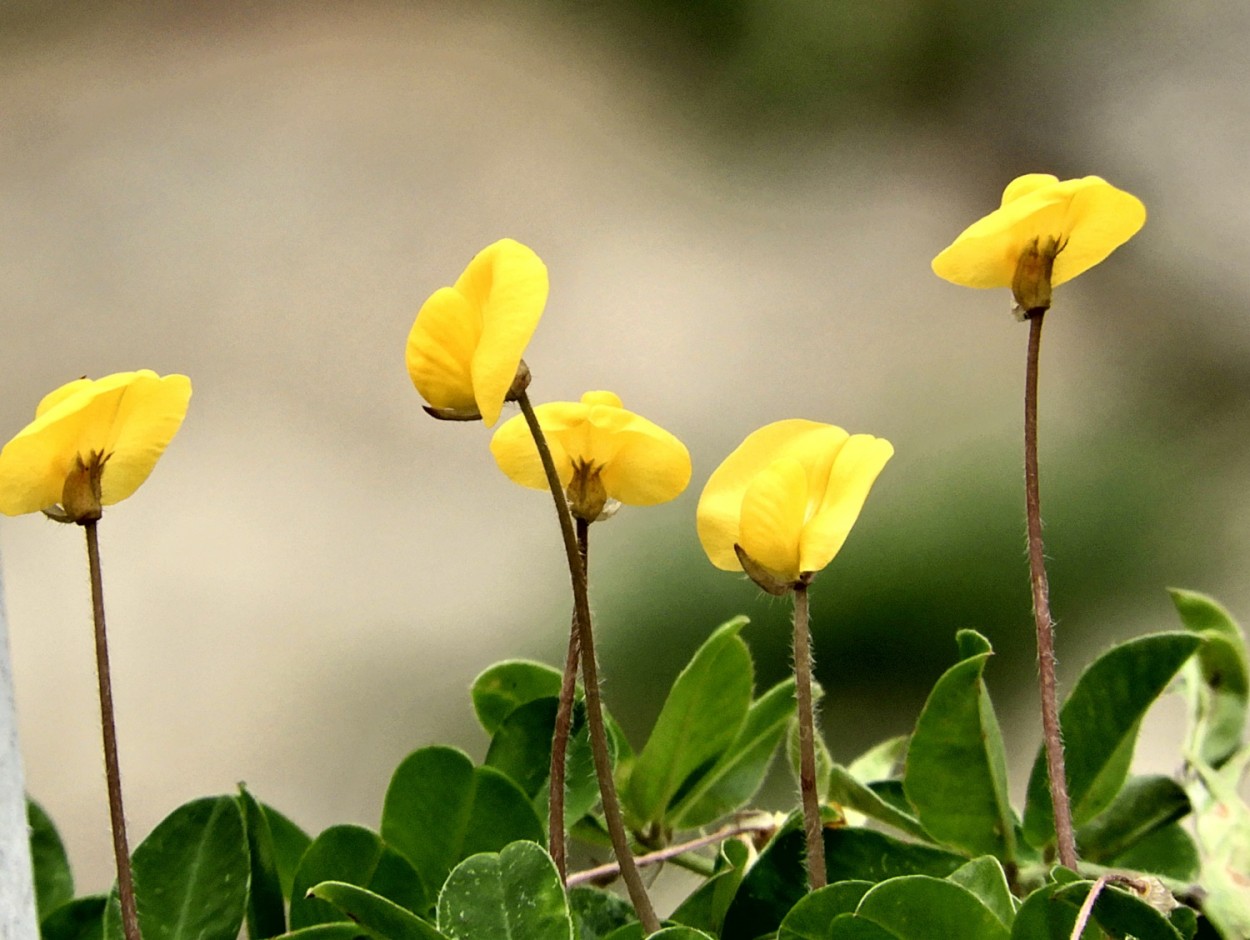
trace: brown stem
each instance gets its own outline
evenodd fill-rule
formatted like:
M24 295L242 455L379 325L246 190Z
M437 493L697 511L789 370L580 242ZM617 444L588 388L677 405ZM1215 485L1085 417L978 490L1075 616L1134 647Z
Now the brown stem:
M729 826L708 835L686 842L669 846L635 858L637 865L643 867L676 858L688 852L719 843L740 835L762 832L771 832L775 830L775 824L769 819L761 822ZM568 887L591 882L619 874L619 865L615 863L608 863L604 865L574 873L567 880Z
M647 935L659 931L660 924L634 861L613 779L611 761L601 704L585 566L582 562L571 514L549 448L526 392L521 392L517 400L535 442L555 503L564 542L574 597L574 616L579 638L588 727L605 820L631 901Z
M1029 557L1033 606L1036 625L1042 721L1059 861L1068 868L1076 868L1077 857L1066 777L1062 738L1057 702L1056 663L1054 648L1054 626L1050 611L1048 581L1046 572L1040 508L1037 433L1038 367L1044 309L1028 311L1030 326L1026 373L1024 432L1026 507Z
M812 663L807 584L801 581L794 586L794 658L800 753L800 785L807 847L806 858L811 891L821 888L827 884L820 803L817 785L815 753L815 710L812 693Z
M575 616L571 626L553 733L549 777L549 838L552 857L562 880L567 880L567 839L565 823L565 796L567 769L567 753L571 730L580 652L580 643ZM588 539L589 523L579 517L576 521L578 548L584 570L588 571Z
M124 815L106 632L101 568L96 520L82 522L86 536L93 609L94 632L108 797L123 931L126 940L141 940L138 922Z

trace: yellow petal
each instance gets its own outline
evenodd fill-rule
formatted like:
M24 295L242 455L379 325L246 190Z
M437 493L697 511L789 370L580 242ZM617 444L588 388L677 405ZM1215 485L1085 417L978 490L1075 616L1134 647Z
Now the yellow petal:
M1011 202L1045 187L1058 183L1058 178L1051 174L1035 173L1022 175L1010 182L1004 190L1001 201L1000 206L1004 206Z
M497 421L507 394L513 382L525 349L543 313L549 290L547 267L531 249L511 239L503 239L487 247L473 259L455 287L481 312L481 335L472 357L470 368L474 393L479 412L488 428Z
M1068 205L1065 229L1067 241L1055 260L1051 284L1058 285L1077 276L1106 259L1114 250L1124 244L1142 228L1146 219L1145 205L1136 197L1111 185L1096 177L1086 177L1073 191Z
M690 455L684 444L672 434L650 421L621 408L627 418L615 432L615 444L611 458L604 462L601 477L608 496L628 505L654 505L673 500L687 488L692 472ZM591 421L598 416L595 408Z
M721 464L710 476L702 492L696 514L700 541L711 562L723 570L738 571L741 567L733 548L740 535L739 527L744 496L756 474L784 455L793 457L810 470L810 476L820 478L819 462L836 449L849 437L844 430L831 425L800 419L789 419L767 425L751 433Z
M477 407L471 375L471 362L482 332L481 313L458 289L446 287L438 290L423 304L411 329L406 348L406 364L414 386L426 401L435 408L473 411Z
M109 505L128 497L146 478L183 421L191 393L189 378L179 375L160 377L148 370L114 374L96 381L78 380L44 397L35 420L15 436L0 452L0 512L13 516L50 507L59 501L65 480L77 457L99 452L107 456L102 478L102 504Z
M807 474L802 464L794 457L781 457L756 474L743 495L738 543L751 559L782 582L791 583L797 581L800 573L800 542L808 499Z
M516 483L533 489L547 489L548 485L538 452L524 415L516 415L505 422L495 431L489 448L501 470ZM582 424L587 409L580 404L565 402L539 404L534 410L539 423L543 430L562 486L567 486L573 475L573 463L557 432Z
M858 434L850 437L840 448L828 479L818 510L807 522L803 529L800 545L800 571L820 571L836 556L856 522L871 488L883 467L893 454L893 446L887 441L870 435Z

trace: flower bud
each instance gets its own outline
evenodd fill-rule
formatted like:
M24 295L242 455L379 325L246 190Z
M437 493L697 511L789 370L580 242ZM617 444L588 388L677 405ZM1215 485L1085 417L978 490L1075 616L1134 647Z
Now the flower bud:
M587 522L594 522L602 516L608 501L607 491L602 481L600 472L602 468L587 462L577 461L574 464L574 473L566 489L566 494L571 512L574 516Z
M1040 246L1040 239L1035 237L1023 249L1018 259L1012 285L1017 319L1025 320L1050 308L1052 295L1052 276L1055 259L1063 247L1053 236L1047 236L1045 244Z
M108 458L97 451L92 451L85 462L81 454L76 455L74 465L66 477L63 489L61 504L65 521L80 524L90 521L98 521L102 516L102 496L101 487L102 471Z

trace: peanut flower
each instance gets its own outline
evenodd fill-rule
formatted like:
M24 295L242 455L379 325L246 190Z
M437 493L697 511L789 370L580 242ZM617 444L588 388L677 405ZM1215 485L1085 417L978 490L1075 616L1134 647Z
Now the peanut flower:
M687 449L675 436L649 421L623 408L619 397L608 391L589 391L577 402L552 402L537 406L534 410L552 452L560 482L565 488L573 515L590 523L613 513L620 502L631 505L653 505L671 500L685 490L691 475L691 462ZM492 438L491 451L503 472L520 485L547 490L547 482L534 442L522 415L505 422Z
M185 417L191 393L190 379L182 375L159 376L150 370L112 374L98 380L76 379L47 394L37 407L35 419L0 450L0 512L13 516L42 510L58 521L82 523L100 518L102 507L126 499L145 481Z
M1012 287L1018 309L1024 313L1050 307L1050 288L1062 284L1101 262L1142 228L1147 212L1139 199L1095 176L1062 181L1050 174L1027 174L1012 181L1004 191L1000 208L969 226L931 262L936 275L959 285L977 288Z
M544 310L549 288L546 266L531 249L511 239L502 239L479 251L453 286L438 289L421 307L408 338L405 361L413 384L430 406L426 409L432 416L453 420L472 420L480 416L488 427L496 424L504 403L528 385L528 373L521 358Z
M825 567L841 549L876 478L894 451L889 441L864 434L851 435L837 426L799 419L775 422L753 432L710 476L697 507L697 527L700 540L712 564L724 570L744 570L769 593L782 594Z

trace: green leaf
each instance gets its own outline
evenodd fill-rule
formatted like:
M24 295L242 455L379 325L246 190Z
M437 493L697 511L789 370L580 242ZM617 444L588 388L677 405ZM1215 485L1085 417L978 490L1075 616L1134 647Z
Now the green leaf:
M41 940L104 940L104 918L110 897L105 893L77 898L62 904L41 920L40 929Z
M276 863L280 884L284 897L289 900L292 896L294 878L303 855L313 841L311 837L287 817L269 805L262 803L261 807L269 827L273 842Z
M1250 675L1245 638L1236 622L1224 607L1207 595L1171 588L1170 594L1184 625L1205 640L1194 661L1187 664L1185 672L1190 709L1189 749L1193 756L1213 767L1219 767L1240 747L1247 720L1247 710L1250 703Z
M481 853L468 858L453 870L442 889L438 902L438 929L454 940L572 940L573 928L562 882L550 856L537 843L521 841L506 846L498 853Z
M921 713L909 745L903 779L904 790L922 827L937 841L974 855L991 854L1010 863L1015 857L1015 820L1007 792L1005 752L999 727L983 678L984 665L992 654L987 641L973 631L959 631L960 645L977 652L949 669L936 683Z
M778 928L786 914L806 893L807 878L804 857L805 837L801 827L801 819L796 813L771 841L747 873L726 915L723 940L751 940ZM943 879L966 861L963 857L932 847L899 841L879 832L857 828L825 828L824 833L827 879L830 884L851 880L878 882L906 874L926 874Z
M474 709L480 723L488 734L494 735L508 715L518 707L539 698L558 698L562 679L561 671L544 664L523 660L507 660L493 665L480 674L473 682L471 693Z
M736 737L712 767L698 779L697 783L683 794L666 816L666 821L675 829L694 828L705 825L744 806L758 791L796 709L794 679L790 678L776 685L751 705Z
M1069 940L1078 914L1079 904L1065 903L1054 896L1065 886L1053 883L1043 886L1026 897L1018 910L1012 927L1011 940ZM1103 936L1094 926L1088 926L1082 933L1083 940L1094 940Z
M344 920L344 915L332 905L307 895L312 887L327 881L345 882L371 890L418 914L428 913L433 904L421 878L410 861L370 830L355 825L337 825L327 829L315 839L304 854L294 878L290 910L291 929Z
M1073 821L1079 828L1111 804L1127 776L1140 721L1148 709L1202 642L1197 636L1183 633L1162 633L1133 639L1104 653L1083 672L1060 713ZM1043 846L1054 836L1054 826L1044 752L1039 750L1029 781L1023 832L1032 845Z
M447 940L442 933L410 911L381 896L361 887L343 882L327 881L314 886L309 892L313 897L331 904L337 908L353 923L364 927L385 940Z
M1109 867L1147 873L1181 882L1196 881L1199 877L1202 867L1199 851L1191 835L1180 823L1171 823L1152 831L1123 852L1108 859L1106 863Z
M144 940L235 940L244 921L249 865L243 821L237 802L229 795L196 800L179 807L164 819L133 852L132 863L138 920ZM119 903L114 889L105 915L105 937L118 940L123 937Z
M840 915L853 913L864 895L873 886L870 881L841 881L817 890L805 896L785 915L777 934L777 940L826 940L833 920Z
M971 861L961 867L948 876L948 880L965 888L990 910L1007 930L1012 926L1016 912L1013 897L1001 864L994 856L987 855Z
M38 916L40 921L56 908L72 899L74 891L73 880L68 858L58 832L51 819L39 804L32 800L27 799L27 817L30 834L30 847L33 869L35 893Z
M643 824L662 821L672 799L697 769L711 765L734 740L747 715L752 696L753 665L749 650L738 634L748 620L740 616L719 627L702 646L675 681L648 740L634 764L622 797L632 815Z
M1089 863L1104 864L1156 830L1187 815L1191 808L1189 799L1183 788L1168 776L1138 776L1129 778L1120 792L1109 807L1077 831L1076 836L1080 857Z
M882 780L893 778L905 759L910 737L906 735L901 735L886 740L866 751L845 767L853 778L863 784L867 784Z
M1105 885L1093 906L1092 917L1101 928L1115 937L1132 937L1136 940L1181 940L1181 935L1166 917L1144 900L1129 892L1111 885ZM1084 881L1076 884L1065 886L1054 894L1056 898L1079 906L1092 888L1092 882Z
M719 935L724 923L725 915L742 881L751 853L741 841L733 840L722 845L718 856L723 864L720 870L706 880L679 905L669 919L677 923Z
M246 912L249 940L261 940L279 935L286 931L285 900L278 871L273 837L266 814L244 785L240 784L238 799L244 820L250 867L250 879Z
M931 838L917 818L887 801L871 788L857 780L848 769L835 764L831 769L826 795L828 801L889 825L917 838L927 840Z
M453 866L474 853L496 851L517 840L544 841L544 827L527 796L510 778L490 767L475 767L462 750L434 745L411 753L396 769L385 796L381 827L382 837L410 860L428 886L442 885Z
M620 896L604 890L579 885L568 892L568 901L574 925L574 936L579 940L601 940L617 929L630 923L636 923L636 916L631 905Z
M981 940L1009 940L1009 932L997 916L970 891L954 882L923 875L913 875L889 879L875 886L865 894L854 915L856 920L863 919L875 924L901 940L949 940L953 937L966 937ZM836 938L843 935L835 930L830 935Z
M898 940L898 936L870 921L857 917L852 914L844 914L836 917L832 923L826 936L835 940Z
M700 930L684 926L673 926L664 928L650 935L650 940L716 940L711 935Z
M320 924L298 929L282 935L278 940L380 940L376 935L353 923L341 921L330 923Z

